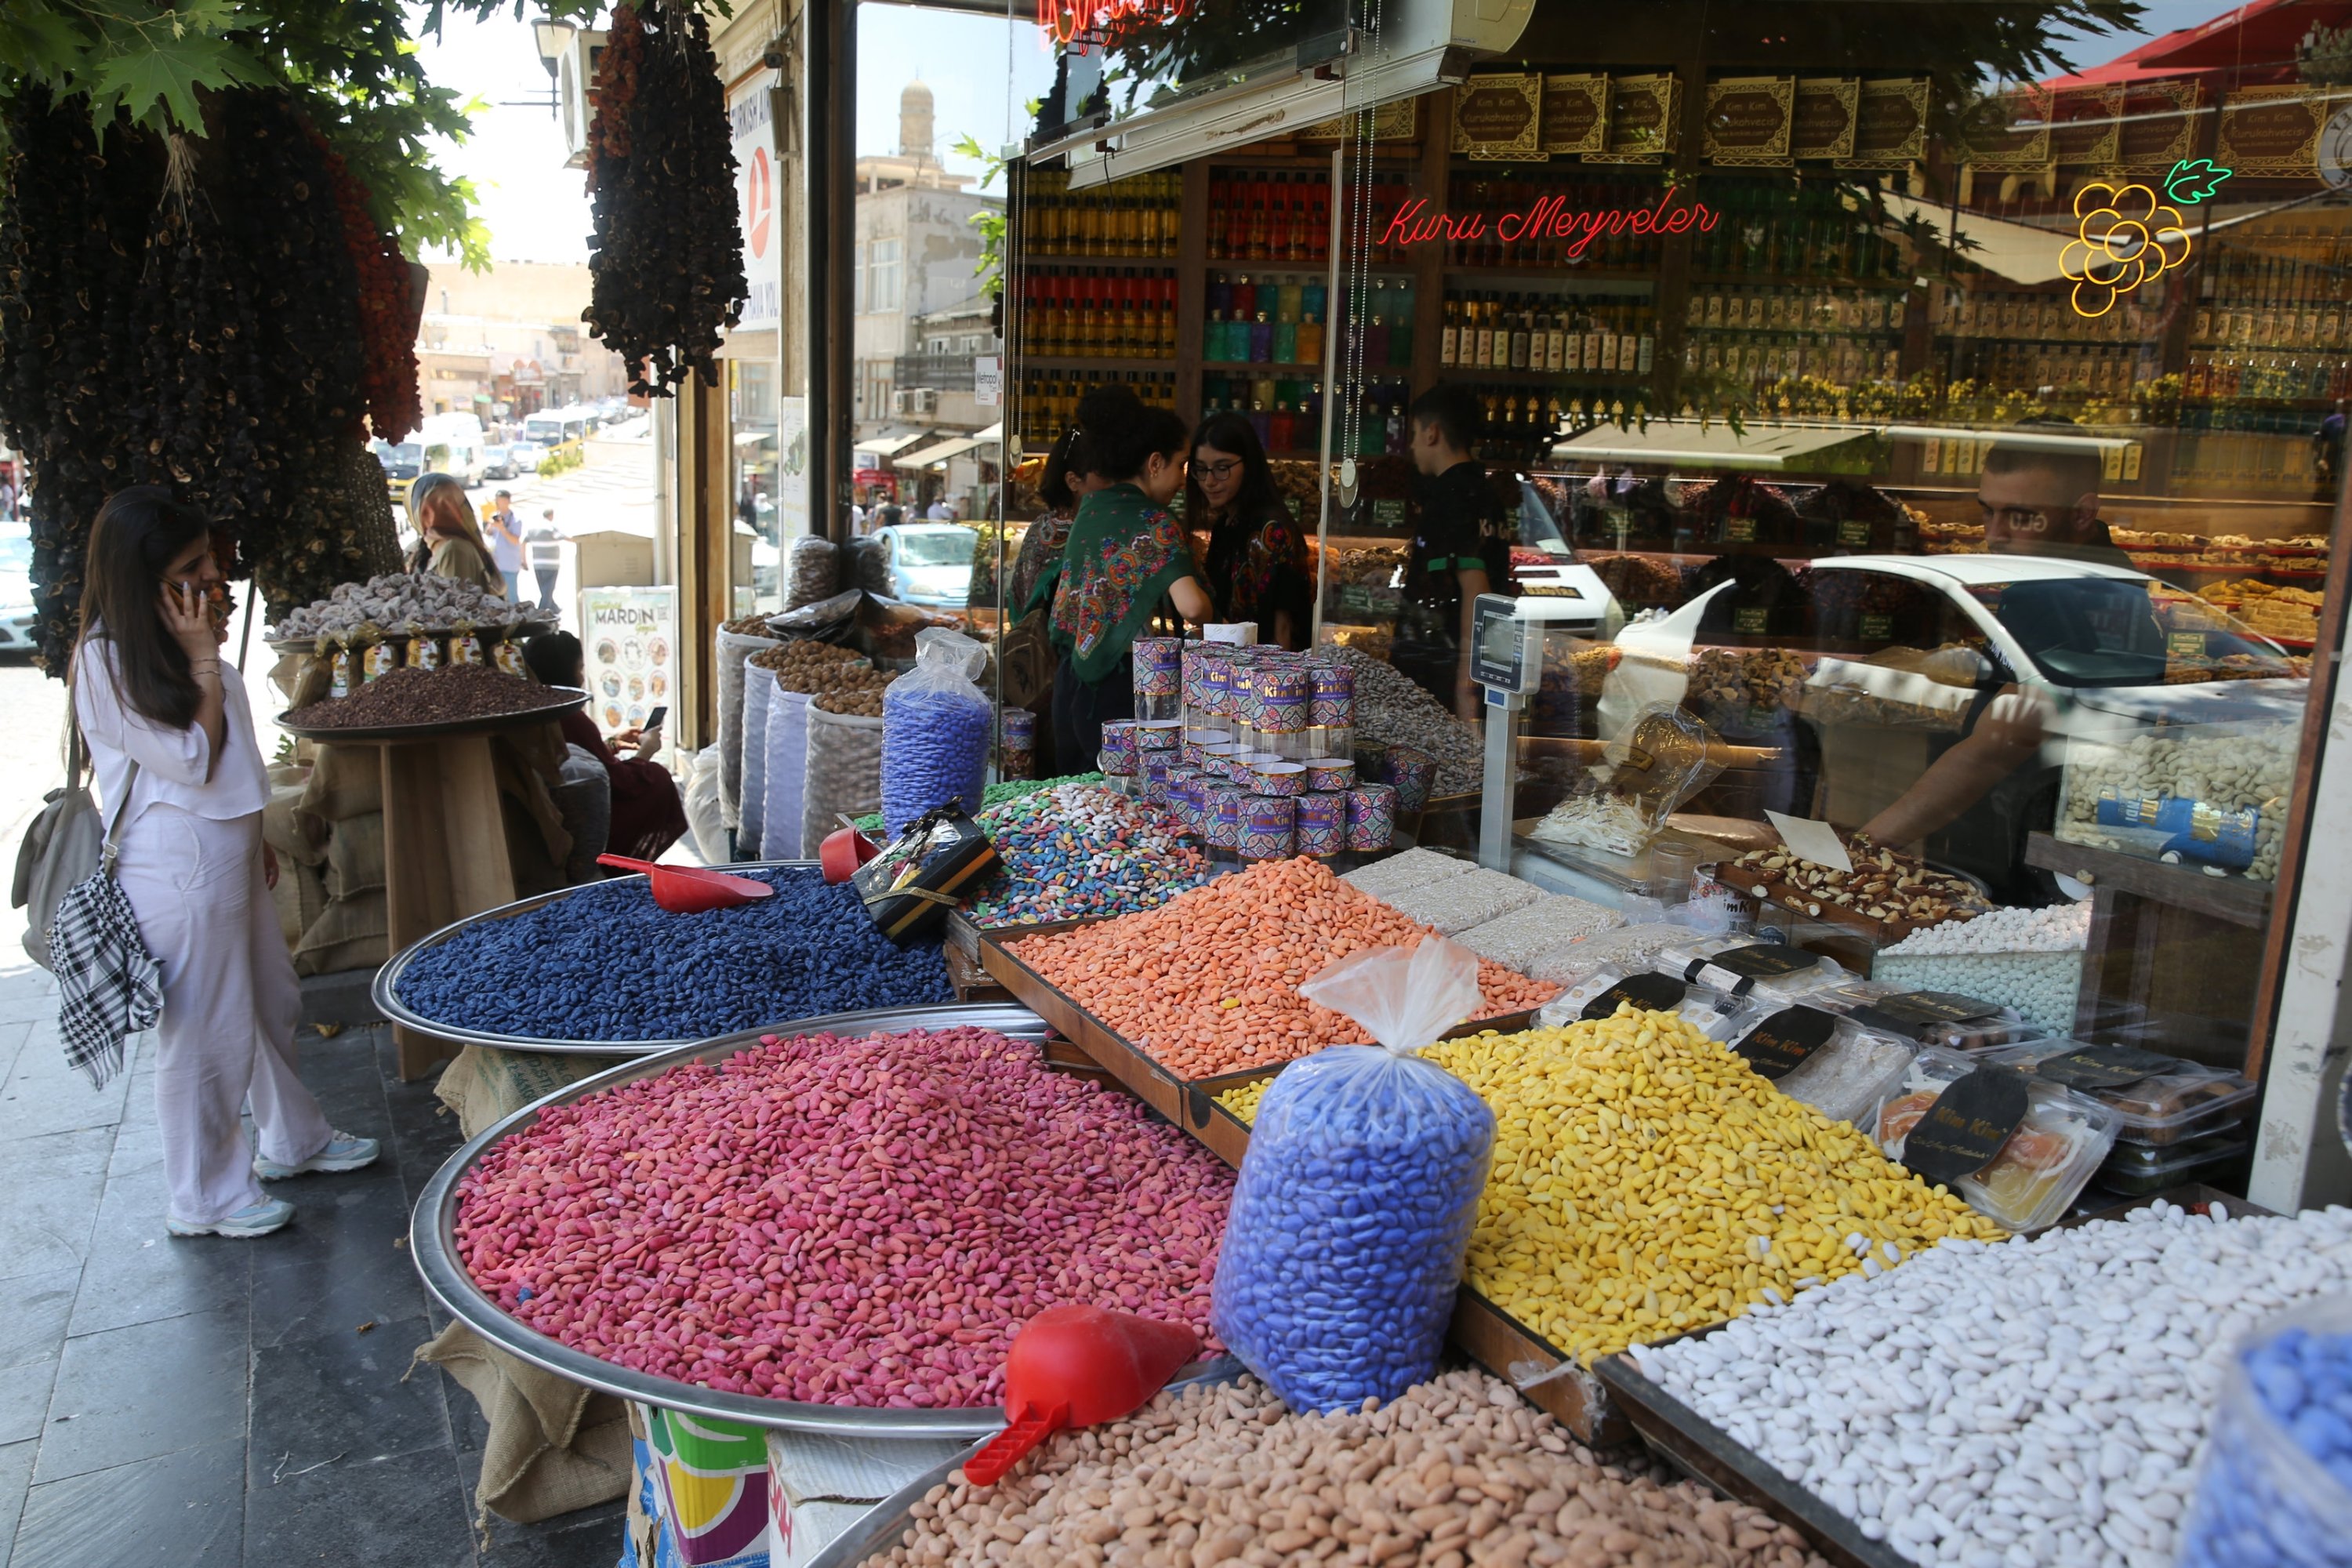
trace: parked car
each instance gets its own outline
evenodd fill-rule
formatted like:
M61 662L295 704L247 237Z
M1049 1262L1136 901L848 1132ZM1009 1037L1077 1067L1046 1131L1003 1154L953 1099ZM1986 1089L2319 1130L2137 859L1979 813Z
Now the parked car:
M0 527L0 654L30 654L36 646L34 630L35 605L31 577L32 546L29 531L19 525Z
M1645 706L1662 702L1691 708L1735 747L1769 760L1722 780L1752 805L1806 817L1820 816L1817 786L1861 781L1879 805L1908 788L1965 731L1979 708L2012 684L2038 714L2043 738L2035 761L1992 784L1963 816L1927 841L1930 860L1984 880L2003 902L2030 899L2024 836L2052 827L2070 746L2216 726L2262 734L2298 724L2310 689L2282 648L2210 605L2130 568L2023 554L1949 554L1920 558L1872 554L1814 559L1802 579L1757 571L1712 585L1669 615L1624 626L1599 708L1600 736L1624 734ZM1796 688L1759 697L1758 682ZM1693 690L1695 667L1708 684Z
M893 598L929 608L962 609L968 603L977 531L966 525L940 522L908 522L881 528L875 535L886 547Z
M518 470L513 458L514 447L500 443L492 443L482 449L482 477L487 479L509 480L517 477Z
M519 437L506 447L509 463L512 472L509 477L519 479L521 475L537 472L543 450L539 445L525 438Z

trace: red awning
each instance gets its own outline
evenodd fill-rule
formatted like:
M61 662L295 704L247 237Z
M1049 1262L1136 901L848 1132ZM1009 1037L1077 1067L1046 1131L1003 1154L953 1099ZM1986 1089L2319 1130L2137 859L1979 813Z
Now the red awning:
M2294 79L2296 46L2315 22L2335 28L2352 24L2352 0L2252 0L2198 26L2175 30L2101 64L2044 83L2057 89L2228 72L2235 85L2290 80Z

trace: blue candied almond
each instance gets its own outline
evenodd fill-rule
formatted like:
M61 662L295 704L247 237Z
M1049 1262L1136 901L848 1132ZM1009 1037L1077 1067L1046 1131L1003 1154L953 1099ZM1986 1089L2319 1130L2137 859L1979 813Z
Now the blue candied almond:
M478 922L413 958L396 985L399 1001L423 1017L457 1027L512 1037L623 1042L698 1038L825 1014L950 1001L954 995L938 943L919 942L900 949L880 934L850 885L825 885L816 870L794 868L747 873L775 886L773 897L697 916L671 914L655 905L643 879L630 879L582 888L514 917Z

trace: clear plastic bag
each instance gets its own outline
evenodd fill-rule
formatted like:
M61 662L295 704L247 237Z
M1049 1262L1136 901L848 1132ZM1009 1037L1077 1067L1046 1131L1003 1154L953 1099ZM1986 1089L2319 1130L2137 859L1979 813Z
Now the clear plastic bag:
M1654 703L1643 708L1626 730L1604 745L1601 760L1589 767L1574 790L1530 830L1533 837L1599 849L1622 856L1634 856L1662 831L1673 812L1712 783L1723 769L1713 752L1717 737L1706 722L1674 704Z
M745 735L742 712L746 691L747 658L753 653L776 645L778 638L732 633L722 628L715 632L719 720L719 800L725 824L730 827L739 826Z
M882 806L887 831L896 838L909 822L955 800L969 816L982 811L992 719L990 702L974 679L986 666L987 650L973 638L932 627L918 634L916 668L890 686L883 701Z
M1373 948L1340 959L1298 987L1303 996L1359 1021L1381 1045L1330 1047L1292 1065L1273 1082L1260 1106L1237 1187L1213 1284L1212 1324L1227 1346L1295 1409L1328 1411L1396 1396L1434 1373L1487 1173L1495 1126L1491 1110L1465 1085L1416 1053L1478 1007L1477 959L1465 948L1433 935L1413 949Z
M2345 1568L2352 1563L2352 1397L2345 1391L2352 1372L2352 1297L2336 1296L2300 1306L2263 1324L2231 1359L2198 1486L2180 1533L2178 1562L2181 1568Z

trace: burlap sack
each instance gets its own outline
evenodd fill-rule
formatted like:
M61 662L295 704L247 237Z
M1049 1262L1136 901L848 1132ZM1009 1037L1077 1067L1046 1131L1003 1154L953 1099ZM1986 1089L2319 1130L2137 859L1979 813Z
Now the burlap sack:
M747 658L751 654L779 643L778 638L728 632L722 628L715 632L719 762L719 798L725 826L738 827L745 738L743 707Z
M880 809L883 719L831 713L812 706L808 715L802 839L803 846L818 846L838 825L838 816L856 817Z
M464 1047L436 1081L436 1096L457 1116L460 1131L469 1140L518 1110L632 1058L616 1055L552 1055L503 1050L470 1045Z
M314 975L382 966L390 957L387 891L380 887L339 899L331 898L302 932L294 948L294 965L299 975Z
M478 1509L520 1523L530 1523L611 1500L627 1493L635 1470L625 1401L584 1388L505 1353L457 1321L416 1351L415 1361L442 1368L475 1398L488 1426L477 1495Z

